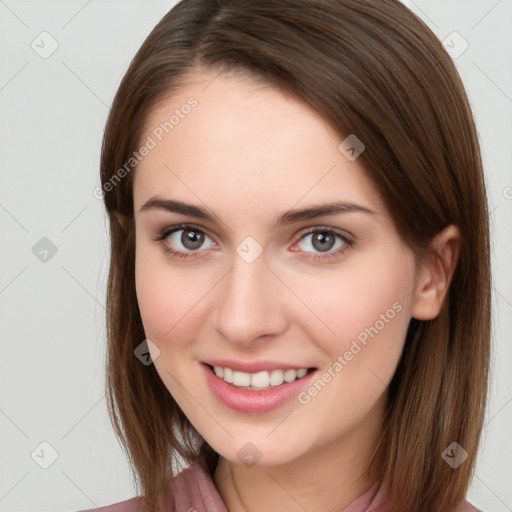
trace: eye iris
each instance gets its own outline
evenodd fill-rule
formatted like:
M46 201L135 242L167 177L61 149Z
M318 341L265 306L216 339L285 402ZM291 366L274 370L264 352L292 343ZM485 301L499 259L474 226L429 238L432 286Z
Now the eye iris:
M184 230L181 237L181 242L186 248L191 250L199 248L203 244L204 240L204 234L193 230Z
M330 250L333 246L335 242L334 238L331 234L323 232L318 232L320 233L313 234L312 242L314 247L318 250L324 252Z

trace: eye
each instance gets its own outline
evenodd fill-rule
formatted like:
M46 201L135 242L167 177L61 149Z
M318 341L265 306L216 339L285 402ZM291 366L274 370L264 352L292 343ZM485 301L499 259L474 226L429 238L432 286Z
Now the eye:
M160 232L155 240L160 241L164 244L164 249L174 257L179 258L186 258L192 256L192 253L200 252L201 249L206 249L216 247L215 242L201 229L195 226L186 224L188 225L178 225L169 227Z
M319 259L338 256L348 251L353 245L353 240L341 233L331 228L316 228L303 235L300 241L296 244L301 251L309 253L317 253L310 257Z

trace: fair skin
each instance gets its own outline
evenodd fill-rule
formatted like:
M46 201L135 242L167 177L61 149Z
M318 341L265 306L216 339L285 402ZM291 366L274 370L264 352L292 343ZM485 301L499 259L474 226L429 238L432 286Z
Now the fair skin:
M339 512L378 480L382 460L378 457L368 476L364 471L375 445L385 408L388 387L401 355L410 318L428 320L438 315L456 262L459 236L456 227L450 226L435 239L441 262L420 265L400 239L380 195L364 171L361 159L350 161L337 149L343 138L308 105L269 86L249 82L245 77L197 73L187 83L148 114L143 140L192 96L199 102L138 164L133 186L136 233L136 288L145 334L161 351L154 363L162 381L198 432L221 455L213 480L229 512L273 510ZM217 399L206 383L199 361L217 358L286 361L299 367L316 367L320 375L348 350L357 336L397 303L401 308L307 405L294 399L269 412L252 414L232 410ZM335 201L344 201L364 207L372 212L352 211L276 225L282 213ZM214 220L142 206L153 197L192 204L210 212ZM205 240L197 249L184 246L181 231L155 242L161 229L188 222L203 230ZM355 242L351 245L335 235L333 248L323 252L308 233L324 233L327 227ZM261 255L249 264L235 249L249 235L264 249ZM262 455L253 467L244 465L236 453L250 441ZM188 253L186 259L173 257L165 248Z

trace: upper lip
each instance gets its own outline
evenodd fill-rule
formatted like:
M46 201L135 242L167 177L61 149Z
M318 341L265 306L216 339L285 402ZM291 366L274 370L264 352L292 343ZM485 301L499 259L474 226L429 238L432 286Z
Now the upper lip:
M245 361L239 360L237 361L225 359L213 359L202 362L211 366L227 367L233 370L248 373L256 373L264 371L270 371L278 369L284 370L293 369L297 370L304 368L308 369L312 367L306 365L285 363L274 361Z

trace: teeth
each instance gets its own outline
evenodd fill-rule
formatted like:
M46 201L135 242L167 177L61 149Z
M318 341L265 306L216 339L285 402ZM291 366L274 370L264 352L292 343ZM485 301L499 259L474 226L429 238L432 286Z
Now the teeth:
M287 370L284 374L284 376L283 377L286 382L293 382L295 379L297 375L297 372L294 370Z
M284 382L292 382L299 378L306 376L308 370L304 368L297 370L290 369L288 370L280 370L264 371L252 374L233 370L226 367L213 366L213 370L217 377L221 378L226 382L231 383L235 386L250 389L263 389L281 385Z
M284 372L281 370L274 370L270 372L270 384L274 386L280 385L283 383L284 379Z
M233 382L233 377L234 371L229 368L224 368L223 371L223 378L226 382L231 383Z
M250 386L251 384L251 375L247 373L236 371L234 371L233 376L233 381L232 383L236 386L244 387L245 386Z
M250 375L250 385L254 387L260 388L264 388L269 386L269 376L268 372L264 371ZM248 375L249 377L249 374L245 374Z

